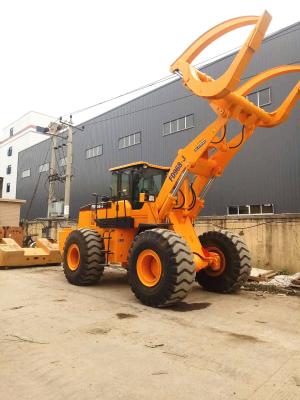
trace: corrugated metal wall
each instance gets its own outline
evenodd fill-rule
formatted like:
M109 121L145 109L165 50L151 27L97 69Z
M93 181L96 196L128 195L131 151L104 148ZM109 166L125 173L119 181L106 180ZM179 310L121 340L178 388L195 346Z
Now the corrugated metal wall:
M169 165L177 154L178 149L183 147L214 119L214 114L204 100L194 96L184 88L179 80L158 89L86 122L84 133L74 133L74 178L72 182L71 203L71 216L75 217L80 206L90 201L92 192L109 193L110 176L107 171L110 167L141 160L164 165ZM270 129L259 129L232 162L221 178L217 179L207 198L203 215L225 215L228 205L275 203L275 213L292 212L300 212L300 166L299 156L300 152L299 117L300 105L297 104L288 122L278 128ZM263 44L261 51L255 55L245 75L244 79L266 69L282 64L300 63L300 22L267 38ZM46 156L51 144L47 141L30 148L19 154L17 197L28 201L22 212L22 216L26 215L38 178L38 167L51 155ZM299 78L299 74L292 74L267 83L262 87L271 87L271 106L266 106L266 110L273 110L278 106ZM42 173L35 197L29 214L30 218L45 216L47 207L47 173ZM193 113L195 127L163 137L163 123ZM219 76L229 65L233 56L228 56L206 67L204 71L213 76ZM141 144L119 150L118 145L119 138L136 132L141 132ZM85 150L98 144L103 144L103 155L90 159L85 158ZM21 179L21 171L31 168L31 177Z

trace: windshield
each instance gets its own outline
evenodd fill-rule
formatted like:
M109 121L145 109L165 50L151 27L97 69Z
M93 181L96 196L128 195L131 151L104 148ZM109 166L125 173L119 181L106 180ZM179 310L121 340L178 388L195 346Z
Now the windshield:
M156 197L159 193L164 182L168 171L144 166L134 167L129 168L118 171L112 173L112 194L120 199L126 199L131 202L133 209L141 208L143 204L139 202L140 193L145 193L148 195L153 195Z
M142 170L138 177L138 189L139 193L145 193L157 196L159 193L164 182L166 175L166 171L152 168L147 168Z

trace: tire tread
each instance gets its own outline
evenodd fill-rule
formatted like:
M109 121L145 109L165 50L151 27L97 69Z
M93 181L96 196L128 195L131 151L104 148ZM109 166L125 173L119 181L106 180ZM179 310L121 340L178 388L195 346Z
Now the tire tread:
M104 246L103 239L97 232L86 228L82 228L77 230L82 239L84 243L85 249L85 254L83 260L84 263L80 269L80 273L75 275L71 275L65 260L64 262L64 273L68 281L73 284L78 285L91 285L99 281L104 271L105 257L103 253Z
M198 283L208 290L225 293L231 293L237 291L245 284L249 277L251 272L251 257L247 246L240 236L223 229L219 231L208 231L199 237L200 241L204 244L210 241L222 241L227 248L231 258L232 264L230 267L229 272L227 270L226 280L220 276L213 279L208 278L205 270L199 271L196 276Z
M173 231L167 229L157 228L144 231L135 237L129 252L129 279L132 291L141 302L147 305L157 307L164 307L172 305L184 299L190 291L195 278L195 269L193 259L193 255L186 241ZM155 299L151 299L143 295L133 283L131 276L131 268L134 268L130 261L135 251L136 244L140 241L147 240L149 239L158 241L161 243L169 257L170 262L170 266L172 273L171 284L165 289L164 293Z

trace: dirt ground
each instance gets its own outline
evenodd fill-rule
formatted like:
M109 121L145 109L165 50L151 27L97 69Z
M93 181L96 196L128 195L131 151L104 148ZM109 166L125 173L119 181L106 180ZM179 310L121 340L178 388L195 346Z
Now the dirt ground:
M67 283L60 267L0 270L0 400L89 399L163 400L174 399L214 399L273 399L300 399L300 297L293 297L242 291L236 295L220 295L206 292L196 285L184 303L172 309L151 309L139 303L132 294L123 271L107 271L101 283L93 287L76 287Z

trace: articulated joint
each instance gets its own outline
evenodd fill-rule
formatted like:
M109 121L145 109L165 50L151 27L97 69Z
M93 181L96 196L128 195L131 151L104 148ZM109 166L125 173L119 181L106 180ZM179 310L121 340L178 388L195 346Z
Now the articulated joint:
M194 253L194 257L195 271L197 272L205 268L208 268L214 272L220 271L221 269L221 259L219 255L217 253L213 252L207 252L206 250L207 255L206 255L202 259L199 255Z

